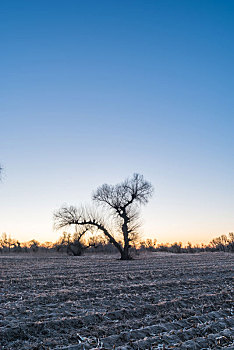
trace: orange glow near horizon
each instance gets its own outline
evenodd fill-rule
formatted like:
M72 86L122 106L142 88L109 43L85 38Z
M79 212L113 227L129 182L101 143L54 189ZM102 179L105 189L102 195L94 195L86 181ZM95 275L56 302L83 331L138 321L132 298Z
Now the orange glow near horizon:
M208 245L212 239L220 236L223 234L227 235L231 232L234 232L231 229L227 231L217 231L213 233L207 234L202 233L198 234L193 234L187 235L184 233L176 234L178 235L167 233L159 234L149 234L141 233L138 241L143 241L149 239L156 240L158 244L172 244L176 242L178 243L181 242L183 246L186 246L189 242L193 245L199 245L203 244ZM12 232L4 232L13 239L18 240L23 243L28 242L34 239L41 243L49 242L54 243L62 236L63 232L72 232L65 229L58 231L51 231L50 234L36 233L32 234L29 232L15 234Z

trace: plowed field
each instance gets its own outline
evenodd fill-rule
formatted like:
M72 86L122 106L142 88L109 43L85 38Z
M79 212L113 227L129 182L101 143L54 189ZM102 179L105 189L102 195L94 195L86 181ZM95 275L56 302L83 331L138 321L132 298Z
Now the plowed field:
M69 257L64 255L46 256L34 255L0 256L0 273L0 349L67 349L71 350L86 349L234 349L233 336L234 319L231 307L233 298L232 291L233 255L228 253L210 253L174 255L158 253L153 253L129 262L120 261L114 256L98 256Z

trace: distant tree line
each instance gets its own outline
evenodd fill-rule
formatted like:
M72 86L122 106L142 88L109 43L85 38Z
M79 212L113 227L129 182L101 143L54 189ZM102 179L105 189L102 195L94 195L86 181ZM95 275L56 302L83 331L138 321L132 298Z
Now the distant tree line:
M74 256L80 256L84 254L115 254L116 252L115 246L109 242L109 240L101 235L91 236L89 238L85 238L86 230L76 232L73 234L64 232L56 243L48 242L41 243L34 239L27 242L20 242L17 240L11 238L11 236L4 233L0 236L0 253L57 253L66 254ZM140 253L155 252L164 252L180 254L185 253L216 252L234 252L234 233L229 233L229 235L222 235L219 237L213 239L209 244L193 245L189 242L184 247L181 242L176 242L172 244L158 244L156 239L148 239L136 242L131 246L130 250L131 256L142 254ZM122 242L118 240L118 244L122 245Z
M153 251L157 251L175 253L189 253L210 252L215 252L219 251L228 252L234 252L234 233L229 233L227 237L227 235L222 235L219 237L213 239L209 244L193 245L189 242L188 242L186 246L182 246L182 242L176 242L172 244L163 244L157 245Z

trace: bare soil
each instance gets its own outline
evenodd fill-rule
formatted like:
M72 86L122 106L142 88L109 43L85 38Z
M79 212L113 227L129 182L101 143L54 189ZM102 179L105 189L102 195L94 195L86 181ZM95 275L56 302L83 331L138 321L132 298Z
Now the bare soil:
M50 256L44 255L12 255L0 257L0 349L64 349L68 350L91 349L234 349L233 335L234 319L231 307L233 298L232 291L233 255L228 253L209 253L174 255L158 253L153 253L132 261L120 261L114 256L96 256L72 257L61 255Z

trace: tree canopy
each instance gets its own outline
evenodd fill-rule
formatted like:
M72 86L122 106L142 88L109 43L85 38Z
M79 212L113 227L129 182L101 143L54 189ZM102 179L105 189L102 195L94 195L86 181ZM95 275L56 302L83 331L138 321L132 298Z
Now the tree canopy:
M153 188L150 182L146 181L142 175L138 174L133 174L133 176L116 185L112 185L104 184L97 189L93 194L92 198L95 206L89 208L81 206L77 208L73 206L65 206L58 210L54 215L55 225L56 229L71 225L84 226L91 231L96 230L101 231L118 250L121 255L121 259L126 260L132 259L131 258L129 251L132 242L136 240L138 236L140 224L139 219L139 210L141 205L145 205L153 193ZM121 236L121 241L118 240L117 236Z

